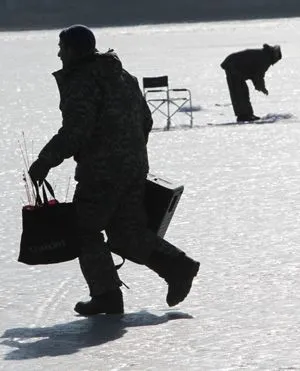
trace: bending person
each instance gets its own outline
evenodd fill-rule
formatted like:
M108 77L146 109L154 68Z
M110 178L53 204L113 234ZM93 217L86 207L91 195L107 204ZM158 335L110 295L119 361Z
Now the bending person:
M256 90L268 95L268 90L266 89L264 77L267 70L282 58L281 49L279 45L271 46L265 43L262 49L248 49L231 54L221 63L221 66L225 71L233 109L238 121L253 121L260 118L254 114L250 99L249 90L246 81L251 80Z

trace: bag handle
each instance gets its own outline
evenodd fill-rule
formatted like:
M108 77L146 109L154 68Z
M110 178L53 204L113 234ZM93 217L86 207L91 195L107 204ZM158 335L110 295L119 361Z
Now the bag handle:
M37 206L41 206L44 204L48 204L48 198L46 190L50 193L49 194L54 198L52 199L56 199L55 196L54 191L52 187L49 182L45 179L42 184L42 193L43 197L41 197L39 189L39 186L37 182L33 182L33 184L35 188L36 193L35 204Z
M41 206L43 203L41 197L39 193L39 187L37 182L36 181L32 181L32 183L35 189L35 206Z
M49 182L45 179L43 182L42 187L43 196L44 204L48 204L48 197L46 192L46 188L47 190L54 200L55 198L56 200L55 196L54 191L52 187Z

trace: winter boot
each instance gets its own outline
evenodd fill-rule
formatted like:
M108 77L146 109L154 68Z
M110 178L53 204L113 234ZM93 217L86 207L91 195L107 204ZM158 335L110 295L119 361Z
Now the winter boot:
M101 295L93 296L90 301L84 302L78 302L75 307L74 310L81 315L87 316L92 315L101 314L99 313L106 314L123 314L124 312L123 296L120 288L107 292Z
M201 263L195 261L187 256L182 250L179 255L172 256L159 251L154 251L150 257L147 266L152 270L156 272L160 277L164 278L168 285L168 291L166 299L169 306L174 306L184 300L189 293L191 288L193 279L197 274Z
M241 115L237 116L237 122L248 122L255 121L260 119L261 118L253 114L251 115Z

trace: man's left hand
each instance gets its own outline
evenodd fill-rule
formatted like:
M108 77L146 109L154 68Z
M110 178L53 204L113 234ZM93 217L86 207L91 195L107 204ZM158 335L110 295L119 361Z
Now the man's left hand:
M33 182L38 184L41 185L44 180L47 176L50 170L50 168L48 164L43 160L39 158L35 161L34 161L30 167L28 172Z

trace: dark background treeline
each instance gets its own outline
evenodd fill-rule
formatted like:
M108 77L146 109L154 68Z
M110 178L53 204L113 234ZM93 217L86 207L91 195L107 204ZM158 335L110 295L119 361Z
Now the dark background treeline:
M63 27L70 24L81 23L91 26L114 26L159 23L203 21L234 19L247 19L281 17L295 17L300 16L300 0L148 0L63 0L0 0L0 29L26 29Z

